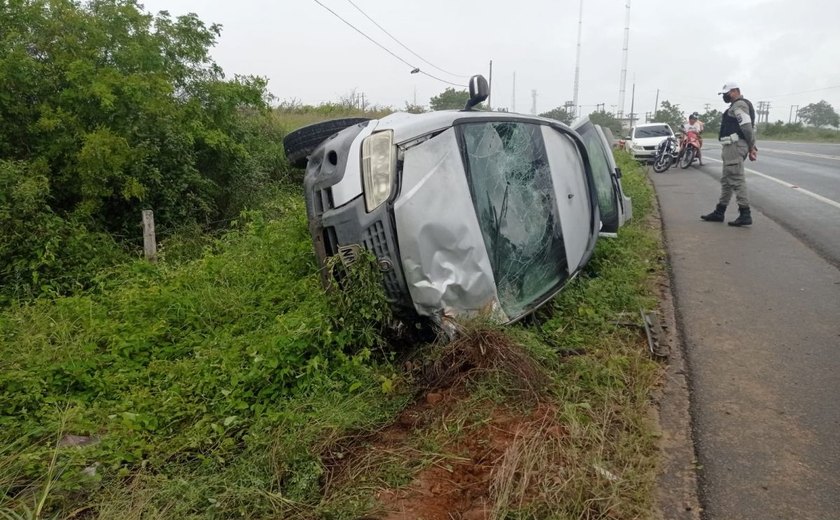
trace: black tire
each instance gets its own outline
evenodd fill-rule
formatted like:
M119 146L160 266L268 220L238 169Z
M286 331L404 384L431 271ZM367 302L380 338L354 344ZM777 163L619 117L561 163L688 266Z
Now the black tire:
M692 163L696 155L696 150L694 146L686 146L686 148L680 159L679 166L683 169L687 169Z
M369 118L343 118L311 124L298 129L286 135L283 140L284 148L287 160L293 167L302 168L306 166L308 156L325 140L338 132L356 124L369 121Z
M656 173L662 173L668 170L671 166L671 160L668 154L663 154L655 160L653 164L653 168Z

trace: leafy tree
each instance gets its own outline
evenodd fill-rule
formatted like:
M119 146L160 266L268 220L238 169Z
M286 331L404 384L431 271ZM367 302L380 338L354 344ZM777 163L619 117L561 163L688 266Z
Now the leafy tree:
M456 90L452 87L448 87L439 95L431 98L429 103L431 110L463 109L469 99L469 92L465 90Z
M765 137L785 137L798 134L802 132L804 126L801 122L793 123L785 123L778 119L775 123L760 123L757 127L759 133Z
M543 117L554 119L568 125L571 124L574 119L574 114L568 111L567 111L565 107L560 106L539 115Z
M15 196L4 199L0 205L11 215L33 211L28 223L41 222L42 239L28 243L29 250L0 248L0 265L30 265L33 286L43 285L48 272L60 271L72 250L54 245L91 231L136 237L141 208L152 208L161 229L191 222L209 222L237 215L246 200L281 167L277 135L261 138L268 113L265 79L242 76L227 81L208 53L221 31L218 25L207 26L193 14L173 19L168 13L146 14L137 0L24 0L0 3L0 161L5 161L3 185L37 193L36 199ZM4 222L16 230L9 237L19 241L35 232L26 222ZM0 270L0 288L10 282L10 272ZM38 180L36 191L26 179L34 174ZM52 271L37 262L38 258L52 262Z
M405 101L405 108L402 110L405 112L416 114L424 113L427 110L421 105L411 104Z
M660 108L655 112L654 119L655 122L660 122L669 124L673 130L679 129L686 120L686 119L678 104L671 104L668 100L663 100L660 105Z
M589 119L593 124L597 124L603 127L608 128L612 131L615 136L623 136L624 134L621 121L612 113L603 111L596 111L589 114Z
M798 111L798 116L806 123L813 126L831 126L835 127L840 126L840 118L831 105L822 99L820 102L807 105Z
M715 109L708 109L700 116L700 120L705 124L705 133L717 135L720 129L722 116L722 112Z

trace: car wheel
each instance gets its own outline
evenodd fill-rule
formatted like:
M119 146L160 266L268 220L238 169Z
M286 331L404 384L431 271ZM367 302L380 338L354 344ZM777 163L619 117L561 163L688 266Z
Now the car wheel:
M344 129L359 123L370 121L370 118L344 118L312 124L298 129L286 135L283 140L286 157L291 165L298 168L302 168L306 166L308 156L326 139Z

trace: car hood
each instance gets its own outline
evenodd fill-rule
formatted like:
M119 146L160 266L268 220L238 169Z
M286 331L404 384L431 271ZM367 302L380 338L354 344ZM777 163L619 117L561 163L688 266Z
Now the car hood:
M643 146L656 146L662 141L668 138L670 136L662 136L656 137L635 138L631 141L633 144Z
M502 311L496 289L496 284L477 218L470 200L470 192L454 130L450 129L414 149L406 159L403 175L403 194L395 203L394 214L399 240L400 259L411 296L418 314L443 319L464 313L468 315L489 312L497 321L506 322L511 319Z

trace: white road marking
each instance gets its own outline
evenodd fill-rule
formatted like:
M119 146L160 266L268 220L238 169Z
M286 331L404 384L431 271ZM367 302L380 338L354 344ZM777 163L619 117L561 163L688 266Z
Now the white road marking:
M819 201L834 207L840 209L840 202L835 201L795 185L782 180L746 167L744 171L764 178L777 183L788 188L794 189L798 192L813 198ZM718 163L722 163L722 161L714 158L707 158L703 160L713 161Z
M768 152L794 155L825 159L836 160L840 161L840 156L820 154L790 150L786 150L767 148L759 148L759 152L763 151Z

